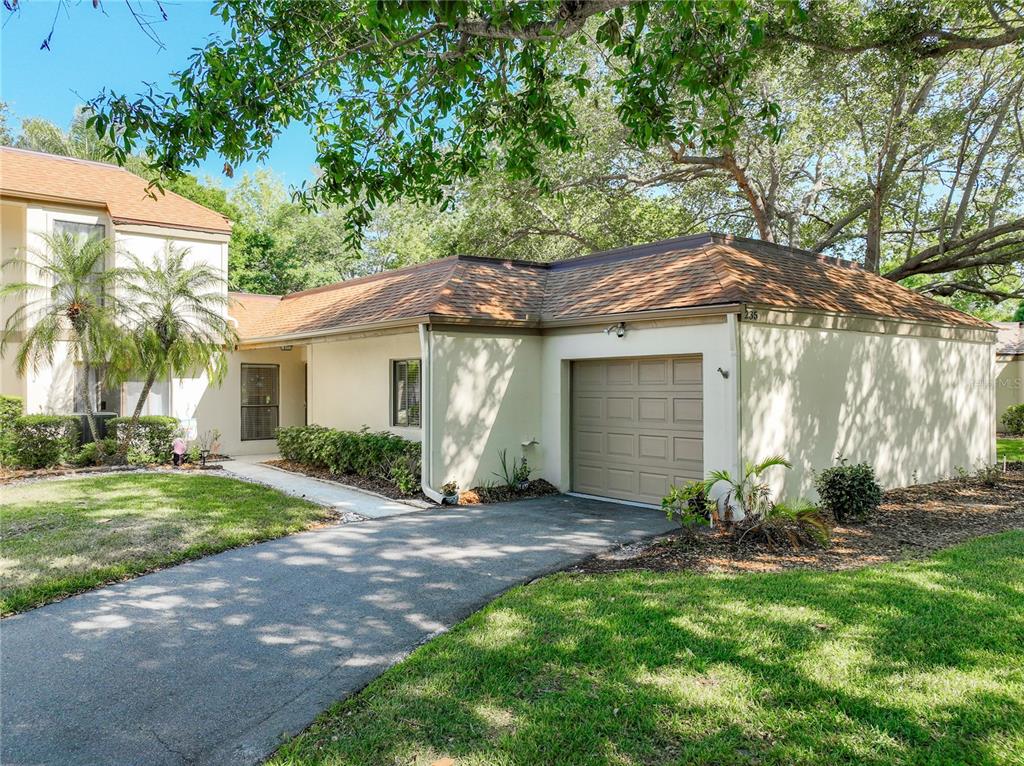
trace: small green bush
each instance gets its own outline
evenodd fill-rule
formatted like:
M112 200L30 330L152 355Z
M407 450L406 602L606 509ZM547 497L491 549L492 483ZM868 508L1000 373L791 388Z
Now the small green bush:
M708 498L709 487L706 481L692 480L681 486L671 485L668 494L661 500L661 505L669 521L677 521L684 529L692 525L709 525L716 504Z
M816 486L822 507L831 512L836 521L843 521L847 518L856 519L863 519L875 513L881 504L883 490L877 481L872 467L866 463L851 465L840 455L836 465L822 471L816 475Z
M278 447L282 457L311 467L325 469L337 474L350 474L389 482L404 494L412 494L419 488L421 471L421 448L419 444L402 438L388 432L371 432L365 428L357 432L336 430L317 425L279 428L276 433Z
M145 447L130 447L127 452L126 459L129 465L134 466L144 466L159 462L157 455Z
M141 416L131 444L127 445L128 451L133 450L144 452L152 455L154 459L148 462L166 462L170 460L173 440L181 427L177 418L166 416ZM108 432L120 444L126 439L131 417L118 417L107 421Z
M80 430L78 417L63 415L25 415L14 419L12 429L12 443L13 463L24 468L43 468L57 465L67 462L77 450Z
M100 464L98 445L94 442L87 442L71 457L70 462L74 467L86 467Z
M21 397L0 395L0 467L14 464L13 443L14 438L13 429L14 421L23 414L23 403Z
M1010 435L1017 436L1024 435L1024 404L1011 405L1003 414L1001 418L1001 425L1004 432Z

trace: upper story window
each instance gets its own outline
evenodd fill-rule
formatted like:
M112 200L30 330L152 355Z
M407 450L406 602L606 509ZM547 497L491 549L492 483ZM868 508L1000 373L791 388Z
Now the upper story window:
M406 360L393 360L392 368L391 424L395 426L408 427L421 427L421 363L419 359L408 359Z
M70 235L80 244L93 239L103 239L106 235L106 227L102 224L95 224L55 219L53 223L53 232L55 236L60 237L66 235ZM98 274L106 268L106 264L97 263L93 271ZM103 301L103 295L99 294L99 298L101 305Z
M105 236L106 230L104 224L93 224L62 220L54 220L53 223L54 234L58 236L68 234L79 240L84 241L96 238L101 239Z

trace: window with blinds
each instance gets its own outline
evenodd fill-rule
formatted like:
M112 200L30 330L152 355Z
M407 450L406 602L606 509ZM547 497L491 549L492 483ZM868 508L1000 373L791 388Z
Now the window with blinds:
M274 439L274 433L279 424L279 366L267 364L241 364L241 441Z
M78 247L91 240L104 238L107 230L103 224L92 224L62 220L53 220L53 233L58 237L70 236L75 242ZM107 264L98 261L92 271L98 274L103 272ZM104 296L101 288L97 285L95 289L100 304L104 304Z
M393 360L392 365L392 416L391 421L393 426L416 427L421 426L421 387L420 372L421 366L419 358L406 360Z

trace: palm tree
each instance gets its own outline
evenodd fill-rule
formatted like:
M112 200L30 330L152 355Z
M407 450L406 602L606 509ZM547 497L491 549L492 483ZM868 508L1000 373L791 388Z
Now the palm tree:
M94 392L89 389L95 372L101 371L122 345L124 336L114 319L118 306L113 288L121 274L120 270L105 267L108 257L114 249L111 239L95 237L87 239L66 233L41 235L45 248L30 253L31 258L11 258L3 264L4 268L22 266L24 280L0 286L0 299L10 296L25 297L7 319L0 342L0 355L6 354L8 344L21 337L15 358L18 374L23 376L30 367L35 369L43 362L52 365L57 350L63 342L69 345L72 359L80 368L79 391L90 431L102 452L95 414ZM33 270L40 274L41 283L28 281Z
M205 370L213 384L222 381L227 369L227 350L233 347L237 339L226 315L227 299L223 274L205 264L187 265L188 250L168 243L163 260L148 263L132 255L123 290L123 302L134 321L133 337L136 356L135 368L144 375L144 382L120 449L126 449L133 437L146 401L155 382L171 375L172 371L187 372Z

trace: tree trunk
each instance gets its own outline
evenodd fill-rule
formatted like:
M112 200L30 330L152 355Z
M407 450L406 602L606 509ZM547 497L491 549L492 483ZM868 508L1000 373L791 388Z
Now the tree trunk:
M146 401L157 376L157 372L154 368L148 374L141 391L130 420L124 438L118 446L119 454L125 454L127 451L137 431L140 417Z
M103 444L99 437L97 420L96 420L90 388L90 382L92 367L87 363L83 362L81 392L84 404L86 420L93 440L96 444L98 453L101 457L104 453Z
M865 261L864 266L866 270L876 273L880 272L881 254L882 222L882 209L883 195L881 189L877 187L872 192L872 198L868 213L866 235Z
M732 152L724 152L723 157L723 164L726 169L733 177L740 191L746 198L758 229L760 238L767 242L775 242L770 219L763 200L753 187L748 178L744 167L740 166Z

